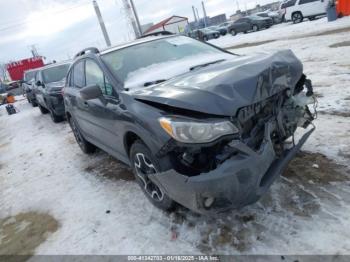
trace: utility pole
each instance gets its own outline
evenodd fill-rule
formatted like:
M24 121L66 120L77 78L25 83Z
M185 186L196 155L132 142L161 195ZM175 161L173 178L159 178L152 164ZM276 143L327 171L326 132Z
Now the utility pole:
M194 15L195 22L197 25L198 22L195 10L195 8L196 7L192 6L193 15Z
M136 21L136 25L137 25L140 36L142 36L143 33L142 30L138 15L136 8L134 4L133 0L130 0L131 6L133 13L134 16Z
M93 4L98 20L104 37L107 47L109 47L111 46L111 42L106 29L101 13L98 5L96 1L97 0L93 0Z
M30 47L30 51L33 57L34 58L35 58L40 56L37 49L35 44L33 44L28 47Z
M202 4L204 19L204 24L206 28L207 26L207 16L204 2L202 0Z
M124 8L124 12L127 19L129 23L132 27L135 37L138 38L142 35L142 31L138 17L136 11L134 4L128 0L122 0Z

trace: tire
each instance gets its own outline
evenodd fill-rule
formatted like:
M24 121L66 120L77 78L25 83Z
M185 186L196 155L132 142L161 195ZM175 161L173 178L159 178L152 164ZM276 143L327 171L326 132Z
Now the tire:
M50 112L50 116L53 122L56 123L62 122L64 120L63 116L60 116L56 115L54 111L52 110L48 111Z
M33 107L38 107L38 103L34 101L31 102L31 103Z
M302 22L304 18L301 12L296 12L292 14L292 20L294 24L300 23Z
M76 140L78 144L82 151L86 154L91 154L95 152L96 150L96 146L95 146L86 140L83 136L77 124L73 119L71 116L69 119L68 117L68 121L70 125Z
M252 31L255 32L259 31L259 26L257 25L253 25L252 27Z
M48 110L39 104L38 107L39 105L39 109L42 114L46 114L49 113L49 110Z
M203 38L203 42L204 40L205 42L208 41L208 37L206 36L204 36Z
M29 102L31 104L32 103L28 96L27 97L28 104Z
M166 195L163 190L147 177L148 174L154 174L158 172L162 171L162 169L158 159L152 155L151 151L147 147L142 141L138 140L131 146L130 153L130 162L137 182L141 188L143 192L152 204L158 208L163 210L168 211L172 210L175 206L175 202Z
M234 36L238 33L233 29L231 30L230 31L231 35Z

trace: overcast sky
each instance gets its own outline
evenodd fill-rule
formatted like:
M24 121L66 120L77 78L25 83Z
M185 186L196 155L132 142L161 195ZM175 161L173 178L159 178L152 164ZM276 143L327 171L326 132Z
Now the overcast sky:
M66 59L73 56L81 49L89 46L106 47L102 36L92 4L92 0L0 0L0 63L31 57L30 50L30 45L35 44L40 54L46 57L48 61ZM141 24L152 22L156 23L172 15L186 16L193 20L191 5L195 5L202 17L201 0L134 0L140 19ZM122 0L97 0L113 45L130 40L131 34L122 10ZM206 7L209 16L225 13L229 16L236 11L236 0L204 0ZM238 0L241 9L250 8L258 4L273 2L272 0Z

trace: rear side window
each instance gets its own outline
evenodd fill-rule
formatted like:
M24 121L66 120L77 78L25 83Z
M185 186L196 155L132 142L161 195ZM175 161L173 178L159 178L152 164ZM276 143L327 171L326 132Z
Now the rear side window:
M300 0L299 5L306 4L308 3L320 1L321 0Z
M287 2L282 4L281 8L283 9L286 8L293 6L296 4L296 0L290 0Z
M74 77L73 82L73 86L79 88L81 88L85 86L85 74L84 65L84 61L80 61L74 66L73 73Z

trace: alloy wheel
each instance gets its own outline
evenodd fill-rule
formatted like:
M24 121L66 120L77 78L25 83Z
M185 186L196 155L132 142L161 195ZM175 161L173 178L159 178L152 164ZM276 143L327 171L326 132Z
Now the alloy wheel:
M160 202L164 199L164 194L162 190L154 183L149 179L149 175L158 173L155 167L148 157L141 153L137 153L135 156L134 161L134 165L136 173L136 174L140 179L143 185L145 191L150 197L156 201Z
M295 13L293 16L294 19L293 19L295 23L300 23L302 20L302 15L299 13Z

